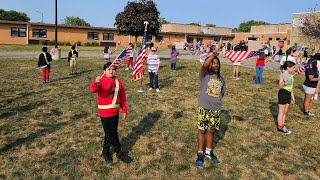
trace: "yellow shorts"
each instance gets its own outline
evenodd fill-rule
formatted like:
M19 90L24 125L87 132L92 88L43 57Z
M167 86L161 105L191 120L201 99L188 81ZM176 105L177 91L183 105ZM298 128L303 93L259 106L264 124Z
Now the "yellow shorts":
M70 60L70 67L76 66L77 62L77 60Z
M214 129L219 130L220 120L220 110L208 110L201 107L198 107L198 129L204 131L208 129L212 130Z

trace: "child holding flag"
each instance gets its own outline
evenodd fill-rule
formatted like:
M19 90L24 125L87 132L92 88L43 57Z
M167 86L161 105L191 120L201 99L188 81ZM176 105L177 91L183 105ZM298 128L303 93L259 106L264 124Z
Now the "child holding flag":
M204 161L204 157L207 157L217 164L220 163L217 157L213 153L212 149L213 139L214 141L213 130L215 129L219 130L221 109L222 105L222 98L226 90L226 84L223 78L220 74L220 61L217 56L218 56L218 52L213 52L206 60L202 66L199 74L200 82L200 94L198 100L198 136L197 140L198 142L198 150L196 164L199 166L203 166ZM205 152L203 148L205 140L206 146Z
M98 111L104 130L105 134L102 155L107 163L112 163L112 159L111 155L109 151L111 146L116 153L116 156L122 161L126 163L131 163L133 159L121 150L121 145L119 141L118 131L119 111L120 107L122 110L122 120L126 120L128 109L126 102L126 95L124 87L122 81L116 78L115 73L116 68L112 64L111 62L107 62L103 68L104 72L102 76L98 76L90 85L90 91L93 93L97 93Z

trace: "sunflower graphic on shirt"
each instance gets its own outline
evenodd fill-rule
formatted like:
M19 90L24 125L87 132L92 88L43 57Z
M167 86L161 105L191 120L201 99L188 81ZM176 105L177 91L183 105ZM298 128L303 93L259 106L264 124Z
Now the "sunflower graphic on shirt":
M208 96L210 96L218 98L220 96L222 88L222 83L220 79L210 78L208 83L208 87L206 92Z

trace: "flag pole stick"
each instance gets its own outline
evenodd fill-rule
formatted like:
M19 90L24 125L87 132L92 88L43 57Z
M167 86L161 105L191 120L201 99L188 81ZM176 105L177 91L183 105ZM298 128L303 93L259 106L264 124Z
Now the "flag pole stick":
M141 93L144 92L142 84L143 80L142 76L141 78L140 85L140 89L136 91ZM145 33L147 31L147 27L149 23L148 21L144 21L145 29Z

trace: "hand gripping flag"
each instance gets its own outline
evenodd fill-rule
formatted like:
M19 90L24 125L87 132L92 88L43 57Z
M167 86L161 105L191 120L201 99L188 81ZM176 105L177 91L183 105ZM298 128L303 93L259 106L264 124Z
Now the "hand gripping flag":
M144 73L144 61L146 57L146 43L147 33L145 30L144 35L142 41L142 43L140 47L140 50L138 54L132 75L132 79L134 80L138 80L141 79Z
M312 61L307 64L303 66L302 66L295 70L295 73L298 74L302 73L303 72L308 68L312 68L313 66L312 65Z
M223 53L230 61L234 63L239 62L241 62L243 60L256 56L260 54L260 50L256 51L237 51L225 52Z

